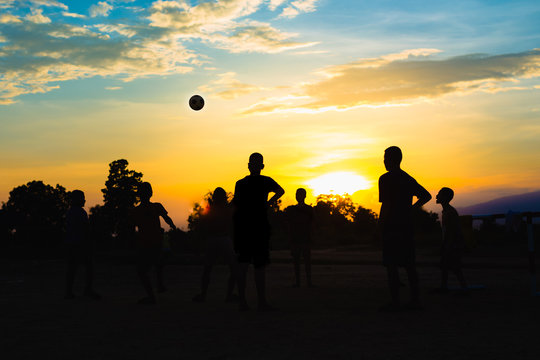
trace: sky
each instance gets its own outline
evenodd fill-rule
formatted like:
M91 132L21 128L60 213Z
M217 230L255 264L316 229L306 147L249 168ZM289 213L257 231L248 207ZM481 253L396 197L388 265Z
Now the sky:
M264 175L271 176L286 189L282 204L294 204L295 188L306 187L311 204L319 193L352 194L354 202L379 212L377 178L384 173L383 149L396 144L404 153L402 167L434 196L443 185L455 189L455 206L465 206L496 198L540 189L540 1L388 1L340 0L112 1L0 0L0 201L7 201L11 189L34 179L86 192L88 208L102 202L102 189L108 173L108 164L117 159L128 159L130 169L142 172L154 188L154 200L163 203L176 223L184 227L193 204L219 185L232 193L236 181L248 174L247 165L249 154L260 151L265 159ZM200 111L190 110L187 100L196 93L204 97L206 106ZM433 200L426 207L430 210L438 209Z

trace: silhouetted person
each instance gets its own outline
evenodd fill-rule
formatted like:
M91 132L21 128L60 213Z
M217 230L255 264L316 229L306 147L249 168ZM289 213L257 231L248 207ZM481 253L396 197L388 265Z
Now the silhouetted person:
M399 147L393 146L385 149L384 164L388 172L379 177L379 200L382 204L380 212L379 222L383 243L383 264L387 267L389 286L391 294L391 303L381 307L380 311L398 311L400 307L399 290L400 285L398 267L405 267L408 276L411 294L411 303L405 308L412 309L420 309L418 277L416 268L413 221L413 212L421 207L431 199L430 193L413 178L400 168L402 153ZM413 204L413 196L419 199Z
M263 311L274 310L266 301L265 267L269 262L269 250L270 227L267 215L268 205L277 201L284 193L284 189L270 177L259 175L264 167L262 154L254 153L249 156L248 168L251 174L236 182L234 197L234 240L235 250L238 256L239 268L238 282L240 307L241 311L249 310L245 294L247 271L250 263L254 265L255 279L258 301L258 310ZM275 194L268 200L269 193Z
M219 256L223 256L230 269L230 276L228 282L226 301L231 302L235 300L233 292L236 282L238 267L232 239L232 207L227 198L227 194L223 188L217 187L214 191L209 203L208 213L203 216L203 227L207 243L205 264L201 281L201 293L194 297L192 301L199 302L204 302L207 294L212 266L216 264Z
M68 257L67 262L66 286L65 291L65 298L68 299L74 298L73 287L75 277L77 270L80 265L84 266L86 274L84 295L94 299L100 299L100 295L93 290L93 265L92 258L94 245L92 240L89 235L89 221L87 213L84 208L85 202L85 194L80 190L75 190L71 192L71 206L66 215L66 244Z
M436 202L442 205L442 237L443 239L441 249L441 285L440 292L448 292L448 272L451 271L456 275L461 287L461 293L468 294L468 288L462 270L462 266L461 255L464 248L464 237L461 228L459 215L457 211L450 203L454 196L454 191L448 187L443 187L436 196Z
M289 206L286 210L289 231L289 235L291 250L291 254L293 259L295 276L295 281L294 287L300 287L300 259L302 255L304 259L307 282L308 287L313 286L311 276L311 233L314 215L312 206L305 203L306 193L306 189L300 188L296 192L297 205Z
M159 218L162 217L167 224L174 230L176 227L161 203L154 203L149 201L153 194L151 183L144 182L138 186L138 192L140 204L132 210L131 217L134 225L137 229L136 237L137 257L137 272L140 280L147 294L147 297L140 299L138 303L145 304L154 304L156 300L148 274L149 271L153 266L156 270L158 286L158 292L163 292L167 290L163 283L163 267L162 263L163 239L164 231L161 227Z

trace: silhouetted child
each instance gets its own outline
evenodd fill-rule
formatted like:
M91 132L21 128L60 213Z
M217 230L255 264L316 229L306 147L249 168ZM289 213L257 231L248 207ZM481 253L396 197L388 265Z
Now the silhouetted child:
M448 272L451 271L455 274L460 284L462 293L468 293L468 288L462 270L461 254L464 248L464 237L461 228L459 215L455 208L449 205L454 196L453 190L444 186L436 196L436 202L442 205L442 233L441 260L441 285L440 292L448 292Z
M85 202L85 194L80 190L75 190L70 193L71 199L71 206L66 215L66 244L68 256L67 261L67 269L65 295L66 299L74 298L73 287L75 276L78 268L81 264L85 267L86 277L84 295L94 299L101 299L100 295L93 290L93 265L92 258L94 245L92 240L89 235L89 222L87 213L84 208Z
M295 281L294 287L300 287L300 259L302 255L304 259L307 283L309 287L313 286L311 276L311 234L314 214L312 206L305 203L306 193L306 189L300 188L296 192L296 196L297 204L287 208L286 213L288 224L291 253L293 259L295 276Z
M379 177L379 199L381 206L379 221L379 225L382 232L383 248L383 264L387 267L389 287L391 294L391 303L381 307L379 311L400 311L399 289L400 285L398 267L404 267L407 272L411 294L411 303L404 309L420 309L418 277L416 268L413 221L413 212L421 207L431 199L430 193L413 178L400 168L402 153L399 147L393 146L385 149L384 164L388 172ZM419 199L413 204L413 196Z
M206 255L205 264L201 281L201 293L194 297L192 301L199 302L204 302L206 298L212 268L217 262L219 256L223 256L230 269L230 276L228 282L226 301L231 302L235 300L233 292L236 282L238 267L232 239L232 207L227 198L227 194L223 188L217 187L214 191L209 202L208 212L202 218L202 225L206 239Z
M138 195L140 200L140 204L132 210L131 217L134 225L137 229L136 237L137 257L137 272L140 280L148 296L141 299L138 303L145 304L154 304L156 300L148 274L149 271L153 266L156 270L158 286L158 292L163 292L167 290L163 283L163 266L161 260L163 248L163 236L164 232L160 223L160 216L173 230L177 228L161 203L154 203L149 201L153 194L151 183L145 182L138 186Z
M254 153L249 156L248 168L251 174L236 182L235 191L233 202L235 207L234 218L234 242L239 264L239 273L238 280L240 308L241 311L249 310L245 294L247 271L250 263L254 265L255 279L258 301L258 310L263 311L269 311L274 309L266 302L265 267L269 262L269 250L270 227L267 215L268 206L278 200L284 193L284 189L270 177L259 175L264 167L262 154ZM270 200L267 199L270 192L274 193Z

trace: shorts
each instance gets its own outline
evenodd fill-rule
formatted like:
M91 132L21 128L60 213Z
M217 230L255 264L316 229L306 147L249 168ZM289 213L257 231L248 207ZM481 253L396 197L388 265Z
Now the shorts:
M407 267L415 264L415 254L414 233L412 229L406 229L393 230L395 229L387 230L383 230L383 266L398 266Z
M257 268L264 267L270 263L269 238L267 237L254 237L250 239L243 238L235 239L235 249L237 257L239 263L252 263L256 269Z

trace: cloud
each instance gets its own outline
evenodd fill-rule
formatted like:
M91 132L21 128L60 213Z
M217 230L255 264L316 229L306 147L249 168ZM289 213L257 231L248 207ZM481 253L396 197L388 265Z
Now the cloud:
M11 14L5 13L7 14L0 14L0 24L17 23L18 23L22 22L20 18Z
M92 5L89 9L89 13L91 17L96 17L100 16L107 17L112 10L113 10L113 6L106 2L102 1L101 1L96 4Z
M288 7L285 7L279 17L289 18L293 18L302 13L312 12L316 10L316 4L318 0L298 0L296 1L292 1Z
M244 110L244 114L282 112L317 112L333 110L346 110L363 106L387 106L405 104L423 99L437 98L449 94L466 94L479 91L494 92L525 89L514 85L521 80L540 76L540 49L517 53L498 55L488 55L474 54L442 59L425 57L440 52L435 49L416 49L374 58L362 59L346 64L329 67L318 72L322 80L305 84L297 92L310 100L286 105L282 103L261 102Z
M105 87L106 90L112 90L110 91L119 90L123 88L119 86L108 86L110 87Z
M263 0L226 0L218 2L204 2L192 7L185 2L175 1L159 1L154 3L150 10L151 14L147 17L151 26L173 30L177 36L185 38L198 38L217 47L234 53L249 52L275 53L298 48L312 46L316 42L298 42L290 40L297 34L284 33L266 23L245 20L239 21L238 20L257 11Z
M5 0L0 3L0 9L3 9L12 8L14 3L15 3L15 0Z
M53 0L32 0L30 1L33 5L37 6L54 7L61 8L65 10L68 10L68 6L60 2Z
M206 85L200 86L198 89L204 93L225 99L232 99L258 91L265 90L265 89L257 86L243 83L235 78L237 74L233 72L218 74L218 79Z
M26 15L26 19L34 23L39 24L46 24L51 22L51 19L43 15L43 10L41 9L32 9L30 14Z
M0 95L1 103L6 104L13 103L15 97L25 94L48 92L59 87L58 82L100 76L115 76L125 81L152 75L162 75L184 73L191 70L189 63L195 56L173 39L161 36L134 39L125 37L112 38L107 34L85 27L63 24L26 22L21 24L12 24L2 32L9 42L3 49L3 60L0 64Z
M290 40L295 34L284 33L266 24L257 23L254 25L238 27L231 35L227 36L217 34L206 38L206 41L214 44L219 48L227 50L232 53L252 52L269 53L277 53L289 50L309 47L318 44L317 42L297 42Z
M85 19L86 17L86 16L81 14L68 12L66 11L67 12L62 12L62 15L68 17L74 18L78 18Z
M269 4L268 6L271 11L273 11L278 7L282 5L286 0L270 0Z
M283 32L268 23L250 20L249 16L255 13L261 6L283 4L279 1L257 0L238 0L204 1L194 6L183 0L153 1L142 13L123 6L123 11L132 11L132 17L126 16L122 23L104 20L98 24L83 15L69 12L67 6L55 0L29 0L22 2L9 1L1 4L5 7L18 5L17 16L6 12L0 15L0 32L2 44L0 51L0 101L4 104L13 102L19 95L46 92L58 88L60 82L97 76L112 76L125 81L152 75L159 76L186 73L194 66L204 66L209 63L206 56L188 48L201 42L210 47L226 50L231 53L253 52L264 53L275 53L312 46L317 43L296 41L297 34ZM91 17L107 16L114 7L132 0L99 1L90 7L89 13ZM228 87L216 92L217 96L232 98L242 93L255 91L256 87L238 83L229 83ZM64 9L60 14L52 8Z

